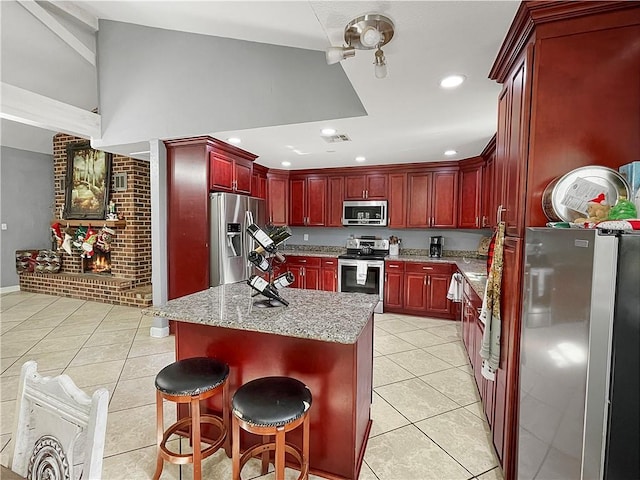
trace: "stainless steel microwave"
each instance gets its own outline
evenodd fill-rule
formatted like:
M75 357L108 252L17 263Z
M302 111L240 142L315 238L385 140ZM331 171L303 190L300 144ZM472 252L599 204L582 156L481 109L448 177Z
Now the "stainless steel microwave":
M343 201L343 211L342 222L344 226L387 226L388 217L387 212L387 200L369 201Z

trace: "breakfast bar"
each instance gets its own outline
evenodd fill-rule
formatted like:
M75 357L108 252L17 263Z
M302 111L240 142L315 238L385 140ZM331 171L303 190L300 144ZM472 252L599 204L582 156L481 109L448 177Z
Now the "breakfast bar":
M373 344L373 313L378 300L378 295L354 293L339 293L299 289L282 290L283 297L290 303L289 307L260 308L253 303L263 297L252 297L253 290L243 282L215 287L169 301L164 305L148 309L146 313L166 318L175 322L176 360L205 355L228 363L230 370L230 395L248 381L261 377L278 375L297 378L310 388L313 398L310 414L310 470L313 474L334 479L358 479L371 424L370 411L372 396ZM247 435L242 437L242 448L246 449L261 439ZM215 411L221 411L220 400L212 400L205 407ZM293 431L287 441L300 445L300 432ZM187 415L185 410L178 415Z

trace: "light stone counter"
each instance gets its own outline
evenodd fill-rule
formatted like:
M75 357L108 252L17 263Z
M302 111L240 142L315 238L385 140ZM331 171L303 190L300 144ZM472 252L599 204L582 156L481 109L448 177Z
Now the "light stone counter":
M428 256L416 255L400 255L398 256L387 256L386 260L394 261L393 260L408 262L418 262L441 263L455 264L460 272L463 274L475 292L483 299L487 278L487 259L470 258L457 256L447 256L439 258L433 258Z
M346 344L354 344L370 318L378 301L378 296L374 294L348 293L340 293L300 289L282 289L279 294L290 303L289 307L261 308L253 306L254 300L265 300L264 296L251 297L253 290L243 282L216 287L172 300L159 307L154 307L144 310L145 314L163 317L171 320L243 330Z

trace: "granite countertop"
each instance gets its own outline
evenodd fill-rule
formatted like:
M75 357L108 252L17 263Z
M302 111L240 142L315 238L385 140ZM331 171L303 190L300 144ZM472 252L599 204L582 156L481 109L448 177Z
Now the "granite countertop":
M487 279L486 258L477 258L477 252L445 251L445 256L439 258L435 258L428 256L428 251L423 249L410 249L404 251L401 255L385 257L385 260L394 260L408 262L422 262L455 264L459 270L465 277L475 292L483 299ZM292 248L281 251L285 256L290 255L311 256L329 258L337 258L338 255L346 253L346 249L338 247L308 246L294 245Z
M419 262L440 263L455 264L459 270L465 277L475 292L483 299L487 278L487 259L469 258L462 256L449 256L437 258L433 258L428 256L418 255L399 255L397 256L389 256L385 258L388 260L395 260L407 262Z
M163 317L171 320L243 330L346 344L355 343L372 314L378 301L378 296L374 294L350 293L339 293L300 289L281 289L280 294L290 303L289 307L261 308L253 306L254 300L265 299L263 296L251 297L253 290L244 282L219 286L169 301L164 305L143 310L145 314Z
M288 250L279 250L279 252L285 256L304 256L313 257L332 258L336 258L340 255L346 253L346 249L341 249L343 250L339 252L331 251L325 251L311 250L307 251L303 250Z

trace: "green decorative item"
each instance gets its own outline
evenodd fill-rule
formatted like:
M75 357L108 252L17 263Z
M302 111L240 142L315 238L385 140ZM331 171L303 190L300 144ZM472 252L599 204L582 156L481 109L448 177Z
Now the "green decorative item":
M608 218L610 220L614 220L633 219L637 218L637 213L636 208L634 204L628 200L623 198L619 199L615 206L612 207L609 213Z

